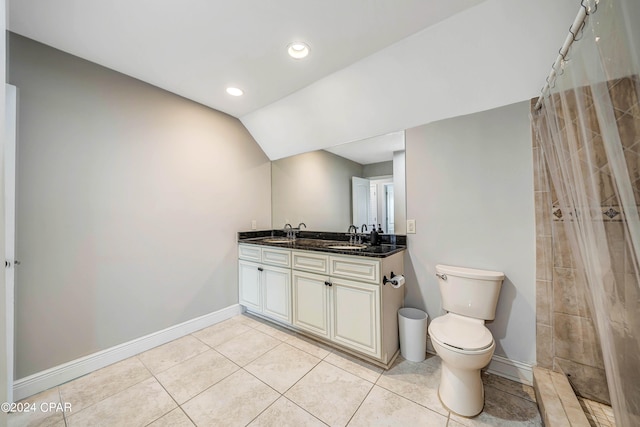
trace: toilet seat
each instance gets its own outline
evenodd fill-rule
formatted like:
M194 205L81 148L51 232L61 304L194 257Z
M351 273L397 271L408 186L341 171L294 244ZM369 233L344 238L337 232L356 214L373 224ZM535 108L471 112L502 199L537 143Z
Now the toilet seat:
M435 318L431 323L429 327L429 335L442 344L457 349L465 351L474 351L483 350L491 347L494 343L493 337L490 331L481 323L477 320L463 317L449 312L448 314Z

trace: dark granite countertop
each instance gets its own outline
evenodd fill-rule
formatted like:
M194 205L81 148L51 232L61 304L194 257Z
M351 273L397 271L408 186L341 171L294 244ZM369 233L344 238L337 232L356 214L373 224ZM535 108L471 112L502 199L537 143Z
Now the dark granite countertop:
M279 248L297 250L307 250L335 254L383 258L402 251L406 250L406 236L392 235L382 235L382 244L377 246L373 246L367 243L366 234L361 248L357 249L331 248L334 246L342 246L349 245L349 236L345 233L335 233L304 231L299 231L299 236L294 240L287 239L280 230L269 230L265 231L238 232L238 243L260 245Z

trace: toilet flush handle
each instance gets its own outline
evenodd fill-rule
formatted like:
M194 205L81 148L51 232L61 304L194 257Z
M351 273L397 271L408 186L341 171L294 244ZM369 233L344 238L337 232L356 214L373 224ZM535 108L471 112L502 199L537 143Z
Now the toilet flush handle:
M442 274L436 273L436 276L441 279L445 281L447 280L447 276L446 274Z

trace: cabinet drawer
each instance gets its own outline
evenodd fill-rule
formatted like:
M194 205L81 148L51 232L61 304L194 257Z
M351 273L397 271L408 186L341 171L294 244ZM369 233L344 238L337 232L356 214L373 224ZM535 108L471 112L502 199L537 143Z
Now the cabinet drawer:
M239 245L239 258L246 260L260 262L261 260L261 247L256 245Z
M333 276L364 281L375 283L380 283L380 261L355 257L344 257L330 256L330 270L329 274Z
M291 268L291 251L287 250L267 248L263 246L262 251L262 263L282 267Z
M328 274L329 270L329 256L310 252L302 252L292 251L292 268L294 269L301 270L323 274Z

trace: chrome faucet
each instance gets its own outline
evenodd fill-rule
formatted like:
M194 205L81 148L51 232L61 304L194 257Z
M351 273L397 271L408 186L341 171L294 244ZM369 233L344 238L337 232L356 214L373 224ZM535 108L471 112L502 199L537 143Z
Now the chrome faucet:
M349 239L350 244L354 244L355 243L355 239L358 232L358 227L354 226L356 225L351 224L348 229L349 237L350 235L350 241Z
M360 244L362 244L364 236L365 231L369 231L368 230L367 224L363 224L361 227L361 232L362 233L358 234L358 239L357 243Z
M303 225L305 229L307 227L306 224L301 222L298 226L297 228L292 228L291 231L292 237L291 237L294 241L297 237L297 233L301 230L300 229Z
M292 239L293 231L292 225L288 223L283 227L283 231L286 232L286 236L288 239ZM288 230L287 228L288 226Z

